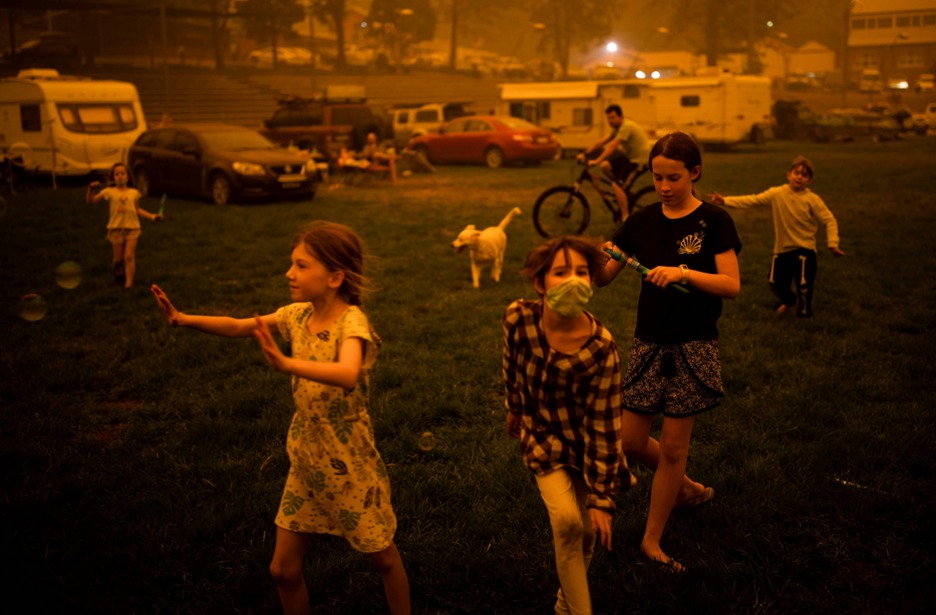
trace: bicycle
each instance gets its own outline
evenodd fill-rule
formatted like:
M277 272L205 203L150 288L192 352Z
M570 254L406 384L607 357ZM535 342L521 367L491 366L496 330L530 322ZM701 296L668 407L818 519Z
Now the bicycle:
M607 209L611 212L615 225L619 225L623 219L623 213L617 202L610 180L598 168L584 165L582 171L572 185L555 186L544 191L538 198L534 206L533 219L536 230L542 236L546 238L562 235L581 235L588 226L590 219L590 206L586 197L582 191L583 185L590 184L596 190ZM628 214L655 201L655 188L651 185L634 190L635 181L648 170L644 169L635 174L627 184L622 187L627 198Z

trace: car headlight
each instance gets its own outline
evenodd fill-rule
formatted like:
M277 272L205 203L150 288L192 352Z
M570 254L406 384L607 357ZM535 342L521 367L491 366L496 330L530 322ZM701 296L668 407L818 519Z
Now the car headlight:
M235 172L241 175L261 175L265 174L265 170L263 166L255 163L235 162L232 165Z

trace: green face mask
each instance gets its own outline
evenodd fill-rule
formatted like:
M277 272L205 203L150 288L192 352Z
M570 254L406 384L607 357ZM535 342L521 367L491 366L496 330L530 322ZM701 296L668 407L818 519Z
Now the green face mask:
M584 309L592 295L593 291L590 284L582 278L577 276L572 277L547 291L545 297L545 301L549 308L562 316L572 318L579 316Z

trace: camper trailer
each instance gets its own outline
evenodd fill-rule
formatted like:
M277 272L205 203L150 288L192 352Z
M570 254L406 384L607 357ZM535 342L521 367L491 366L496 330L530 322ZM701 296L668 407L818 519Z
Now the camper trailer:
M564 151L573 151L585 149L610 133L604 111L609 104L620 104L626 117L641 125L653 139L678 129L690 133L702 144L727 146L746 141L761 143L771 134L771 107L770 80L764 77L722 74L711 76L681 77L653 80L628 79L624 80L534 83L509 83L499 85L498 113L517 116L555 131Z
M21 70L17 77L0 79L0 157L19 158L28 171L61 175L82 175L107 170L116 162L124 160L128 148L147 127L136 88L130 83L58 75L57 71L49 69Z

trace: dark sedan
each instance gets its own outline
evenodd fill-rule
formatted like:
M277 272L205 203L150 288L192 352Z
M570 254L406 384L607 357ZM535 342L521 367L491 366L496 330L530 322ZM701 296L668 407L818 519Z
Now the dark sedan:
M129 150L128 163L137 189L144 195L156 196L165 193L173 195L204 197L219 205L241 198L262 197L313 198L318 182L318 174L314 162L306 156L279 148L254 130L232 125L205 123L156 128L143 133Z
M558 145L552 132L521 119L508 116L468 116L453 120L443 125L437 133L431 133L413 138L407 147L426 156L433 163L482 163L493 169L507 163L536 163L554 158L558 151Z

